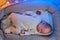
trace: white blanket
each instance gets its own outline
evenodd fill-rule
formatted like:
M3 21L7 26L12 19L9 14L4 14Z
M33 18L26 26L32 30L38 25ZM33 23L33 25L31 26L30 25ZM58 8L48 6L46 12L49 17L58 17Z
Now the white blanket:
M39 24L41 21L45 21L48 23L52 26L53 24L52 24L52 17L51 14L49 14L48 12L45 12L45 11L41 11L42 12L41 15L34 15L35 13L34 12L32 16L27 16L27 15L20 15L20 14L16 14L14 13L17 19L17 24L14 25L19 28L18 29L24 29L29 31L26 32L26 35L28 33L28 34L40 34L36 30L37 25ZM20 30L17 30L18 33L20 33ZM3 21L3 23L6 23L6 21L5 22ZM33 15L34 15L34 16ZM9 24L9 23L8 23Z

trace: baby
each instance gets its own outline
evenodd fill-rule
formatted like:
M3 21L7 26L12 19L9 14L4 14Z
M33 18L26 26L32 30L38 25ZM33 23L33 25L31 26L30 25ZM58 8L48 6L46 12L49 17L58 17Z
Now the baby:
M39 32L37 33L47 34L51 32L52 31L51 26L51 25L46 22L43 21L41 22L36 26L36 30L35 31ZM26 31L23 29L22 31L21 29L20 35L23 36L24 35Z
M46 22L42 21L37 25L37 31L40 33L46 34L51 32L52 31L51 26L51 25Z
M44 21L41 22L40 19L37 18L36 19L30 16L27 16L27 15L20 15L20 14L15 14L15 13L12 13L9 15L6 20L7 20L6 23L8 20L11 20L14 26L11 25L11 26L8 26L7 28L5 28L5 33L8 33L9 32L9 33L12 32L12 33L16 33L16 34L25 34L26 32L33 33L33 34L37 32L39 33L47 34L51 32L51 27L50 24L47 23L47 22L44 22ZM9 31L7 32L6 29L10 30L10 32ZM38 13L40 13L39 11ZM8 22L9 24L10 22ZM15 26L15 28L14 27ZM31 30L29 31L29 30ZM32 31L34 31L32 32ZM38 15L39 15L39 14Z

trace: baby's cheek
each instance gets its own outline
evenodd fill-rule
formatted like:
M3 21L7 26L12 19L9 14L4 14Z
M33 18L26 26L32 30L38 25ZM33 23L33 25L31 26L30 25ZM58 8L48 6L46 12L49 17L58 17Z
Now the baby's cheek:
M49 28L44 28L43 30L42 28L42 33L46 34L50 32L52 30Z
M37 30L37 32L41 33L41 31L42 27L38 27Z

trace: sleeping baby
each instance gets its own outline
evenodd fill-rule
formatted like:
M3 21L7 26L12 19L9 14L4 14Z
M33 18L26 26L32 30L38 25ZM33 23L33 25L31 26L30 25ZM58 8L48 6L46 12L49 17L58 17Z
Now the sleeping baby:
M42 20L42 16L39 16L43 14L40 12L40 11L36 11L35 15L36 14L35 16L30 15L32 16L25 15L27 14L23 15L18 14L14 13L12 13L7 17L8 18L3 21L4 23L4 27L3 28L5 33L11 33L23 35L26 34L39 34L37 33L47 34L51 32L51 25L46 22L47 21ZM30 12L32 13L34 12ZM29 13L29 12L28 11L28 13ZM33 14L33 15L34 15L35 14Z

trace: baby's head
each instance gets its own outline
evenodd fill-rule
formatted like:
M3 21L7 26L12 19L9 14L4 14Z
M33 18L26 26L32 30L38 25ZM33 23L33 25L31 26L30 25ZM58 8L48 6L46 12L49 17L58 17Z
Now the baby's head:
M37 32L41 33L46 34L50 33L52 29L51 30L51 25L46 22L43 21L37 25Z

